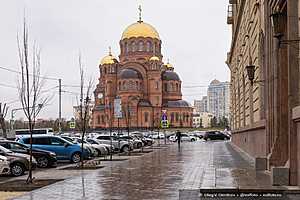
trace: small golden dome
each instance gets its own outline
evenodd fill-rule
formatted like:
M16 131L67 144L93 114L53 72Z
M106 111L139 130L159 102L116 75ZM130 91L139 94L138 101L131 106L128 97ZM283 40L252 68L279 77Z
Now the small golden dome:
M159 57L155 56L153 56L148 60L153 61L160 61Z
M116 59L113 55L110 54L106 56L101 60L101 65L110 64L114 64Z
M165 66L169 69L173 68L173 65L168 62L168 63L165 64Z
M131 25L126 28L122 35L122 40L125 39L127 39L135 37L148 37L161 40L158 33L154 27L147 23L141 22L143 21L139 21Z

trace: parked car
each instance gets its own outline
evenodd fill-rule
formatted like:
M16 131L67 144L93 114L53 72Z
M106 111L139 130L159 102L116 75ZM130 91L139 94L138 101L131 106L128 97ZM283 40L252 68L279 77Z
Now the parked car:
M143 141L135 137L123 135L118 138L115 139L119 140L118 139L132 142L134 148L137 149L138 149L144 146L144 143L142 142Z
M10 173L10 168L9 163L7 157L3 156L0 155L0 175L4 175L5 173L5 175Z
M43 168L56 166L57 165L57 161L56 154L53 152L48 151L44 150L38 149L33 148L32 151L33 156L36 160L37 162L37 166ZM29 156L30 152L30 148L27 146L18 142L6 140L0 140L0 145L16 153L28 154Z
M25 154L15 153L7 149L2 146L0 146L0 155L3 156L7 157L7 161L9 162L10 170L10 174L14 176L20 176L26 173L24 172L29 170L29 164L30 156ZM37 165L37 163L33 156L32 158L32 169L35 169Z
M156 133L149 135L150 138L155 139L164 139L165 137L166 136L162 133Z
M210 140L229 140L230 138L230 137L223 133L219 131L208 131L210 132L206 132L206 133L203 138L204 138L205 141Z
M112 141L112 144L113 146L116 151L124 152L128 152L129 150L133 150L133 144L130 142L122 140L116 140L114 136L111 136L111 137L107 135L101 135L96 138L98 142L99 142L103 144L108 144L110 145Z
M58 160L69 160L74 163L76 163L80 161L81 155L81 149L80 145L76 144L74 144L60 137L56 136L33 136L32 140L33 148L36 148L45 150L55 152ZM29 147L30 141L30 137L24 137L26 136L19 138L19 142L24 144ZM83 159L87 159L91 156L90 155L89 151L85 148L83 150Z
M194 131L189 135L192 135L199 138L199 139L203 139L204 136L206 132L204 131Z
M150 146L154 144L154 140L145 136L149 135L148 134L140 132L135 131L135 132L130 133L131 136L140 140L143 142L144 146Z
M110 154L114 152L114 147L109 145L110 144L101 144L97 139L87 138L87 142L88 142L93 145L95 144L104 146L106 149L109 155Z
M108 152L104 144L93 144L89 142L86 140L84 140L84 144L88 146L89 148L93 148L97 153L97 156L106 155L108 154ZM80 145L82 140L80 139L82 138L75 138L75 141L79 143Z
M96 149L86 142L84 140L84 145L83 143L84 148L88 150L92 157L94 157L98 156L98 153ZM79 144L77 145L81 146L81 139L80 139L77 137L61 136L60 137L74 144Z
M195 142L197 139L195 136L189 135L185 133L181 133L181 141L186 141ZM169 137L169 141L170 139L171 141L175 142L179 139L175 136L177 135L172 135Z

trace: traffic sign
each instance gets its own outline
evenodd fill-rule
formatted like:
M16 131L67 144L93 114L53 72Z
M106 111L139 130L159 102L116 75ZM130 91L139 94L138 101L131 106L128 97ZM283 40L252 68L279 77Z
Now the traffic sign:
M161 120L161 128L169 128L169 121L167 120Z
M72 122L69 122L69 125L70 129L75 129L76 126L74 121L70 121Z

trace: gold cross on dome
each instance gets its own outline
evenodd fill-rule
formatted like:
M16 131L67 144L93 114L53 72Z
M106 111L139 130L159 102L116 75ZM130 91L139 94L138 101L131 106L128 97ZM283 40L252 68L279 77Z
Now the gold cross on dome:
M138 9L139 11L139 21L137 22L142 22L142 6L140 4Z
M109 55L112 55L111 45L110 47L109 45Z

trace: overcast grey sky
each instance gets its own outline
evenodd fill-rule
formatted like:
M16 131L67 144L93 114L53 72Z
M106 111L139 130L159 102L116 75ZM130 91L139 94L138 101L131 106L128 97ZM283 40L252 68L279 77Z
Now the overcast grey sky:
M87 72L86 76L92 76L96 81L99 75L98 65L102 57L108 53L108 46L112 46L113 55L119 55L119 41L125 28L138 20L138 5L142 3L143 11L143 21L149 23L155 27L159 33L162 40L163 53L165 61L169 58L181 78L184 87L198 85L208 85L214 78L224 81L229 80L229 70L225 64L226 54L229 48L230 40L230 27L226 24L227 8L228 0L212 0L208 1L196 0L81 0L0 0L0 66L19 71L16 36L17 32L21 30L24 12L29 24L31 41L36 40L42 51L42 73L47 76L61 78L64 84L71 85L79 85L78 53L81 52ZM0 69L0 102L10 102L18 99L17 90L2 85L4 84L16 87L17 75ZM40 118L56 118L58 114L58 88L49 90L49 94L55 94L51 104L41 113ZM206 88L183 88L184 99L192 103L194 99L199 99L206 94ZM72 105L77 103L75 96L70 94L63 94L63 117L70 118L73 114ZM57 86L57 81L48 80L44 88L48 89ZM11 108L20 108L20 102L10 104ZM76 88L65 87L64 90L76 92ZM18 112L17 117L22 117L22 113Z

